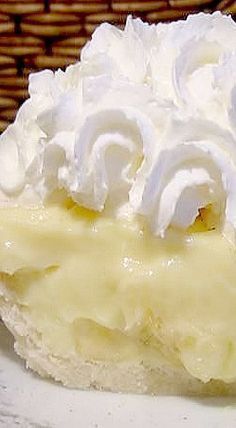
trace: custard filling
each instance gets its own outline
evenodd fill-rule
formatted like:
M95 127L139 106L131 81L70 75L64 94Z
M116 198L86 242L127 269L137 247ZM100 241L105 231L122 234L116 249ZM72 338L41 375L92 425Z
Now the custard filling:
M185 233L169 230L165 239L154 237L144 223L138 218L131 220L119 220L84 209L69 203L59 206L50 205L38 208L0 208L0 269L9 299L17 302L22 312L29 315L41 336L44 344L52 354L66 356L79 355L92 360L154 363L163 357L176 366L183 365L192 375L205 382L211 379L219 379L228 382L236 380L236 250L215 230L208 231L195 227Z

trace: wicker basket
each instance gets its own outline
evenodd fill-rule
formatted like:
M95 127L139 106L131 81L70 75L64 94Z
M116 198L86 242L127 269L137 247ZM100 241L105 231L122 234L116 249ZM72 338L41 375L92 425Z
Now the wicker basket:
M205 0L142 0L138 1L118 0L85 0L81 1L75 0L0 0L0 132L14 119L17 108L27 95L27 79L29 72L48 67L53 68L63 67L68 64L77 60L81 48L99 23L106 21L119 25L123 24L128 13L141 17L149 22L168 21L184 17L189 13L204 11L220 10L226 13L230 12L236 17L236 0L223 0L219 1Z

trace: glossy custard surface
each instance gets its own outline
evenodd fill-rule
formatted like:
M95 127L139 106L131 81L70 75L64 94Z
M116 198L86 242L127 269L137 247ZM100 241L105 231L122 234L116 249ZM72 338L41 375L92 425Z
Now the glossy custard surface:
M185 234L170 230L165 239L155 238L140 220L122 221L91 212L68 203L62 206L50 206L42 208L0 208L0 270L11 298L20 304L23 312L30 314L47 347L56 355L69 355L77 353L91 359L123 361L143 361L147 363L163 356L177 365L183 364L191 374L205 382L213 378L228 381L236 380L236 251L217 231L189 232Z

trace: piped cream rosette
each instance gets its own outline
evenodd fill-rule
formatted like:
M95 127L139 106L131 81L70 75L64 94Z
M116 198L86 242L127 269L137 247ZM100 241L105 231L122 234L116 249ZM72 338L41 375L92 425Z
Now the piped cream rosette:
M57 189L62 189L80 205L98 211L109 210L114 216L133 215L138 214L147 217L155 234L163 237L169 226L186 229L193 224L201 208L210 207L217 214L219 227L233 239L236 224L236 26L231 18L215 13L211 15L200 14L172 24L149 25L129 17L123 31L108 24L101 25L95 32L91 40L83 49L80 62L55 73L48 70L30 76L30 97L19 111L14 124L1 136L0 151L0 186L2 203L43 202Z

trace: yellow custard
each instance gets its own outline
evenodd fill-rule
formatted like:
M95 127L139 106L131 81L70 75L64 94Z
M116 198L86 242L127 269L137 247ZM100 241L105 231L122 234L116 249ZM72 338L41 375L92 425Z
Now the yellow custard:
M78 353L86 358L99 360L132 361L148 363L163 355L177 366L183 364L192 375L205 382L211 379L220 379L227 382L236 380L236 251L217 231L190 231L186 234L170 230L165 239L156 238L140 220L126 221L107 217L69 204L68 206L49 206L42 208L0 208L0 270L11 299L15 299L21 306L23 313L30 313L37 329L41 333L44 345L55 355L70 355Z

